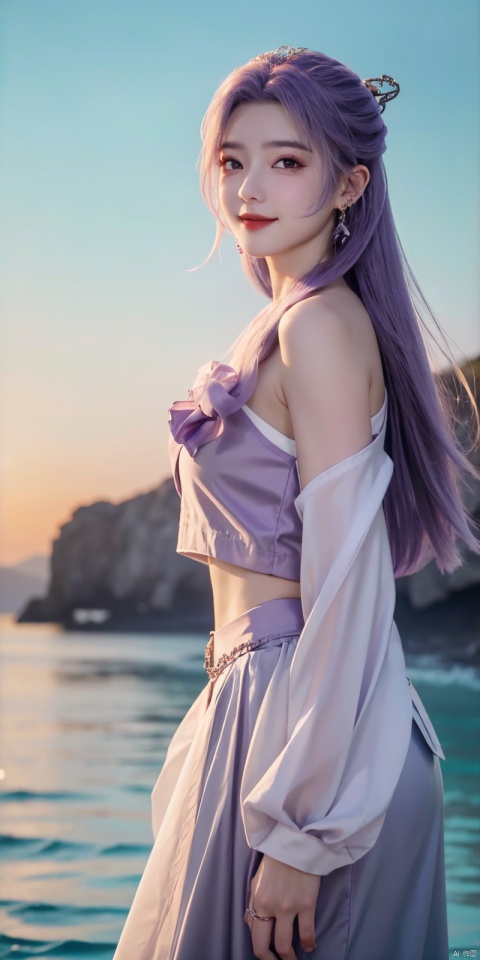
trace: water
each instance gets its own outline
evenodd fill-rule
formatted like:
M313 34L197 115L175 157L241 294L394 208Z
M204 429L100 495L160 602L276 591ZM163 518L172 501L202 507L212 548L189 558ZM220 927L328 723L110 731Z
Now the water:
M64 633L51 625L16 625L6 616L0 618L1 707L0 720L0 766L5 773L0 782L0 957L110 960L151 848L150 793L164 759L170 737L207 680L202 666L207 635L161 636L138 634ZM407 669L431 717L447 758L441 765L445 792L445 831L450 952L480 949L479 898L479 725L478 696L480 677L469 667L440 668L431 658L407 659Z

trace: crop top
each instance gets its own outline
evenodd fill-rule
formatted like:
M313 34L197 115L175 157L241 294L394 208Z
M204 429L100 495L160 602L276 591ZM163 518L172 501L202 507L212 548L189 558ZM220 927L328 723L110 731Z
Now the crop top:
M181 498L179 526L176 551L206 564L209 556L255 571L299 581L302 533L302 523L297 508L300 486L294 441L279 432L245 404L228 416L221 435L199 447L194 456L170 434L169 453L176 490ZM386 396L383 405L371 420L373 435L379 430L386 416Z
M178 550L203 561L210 554L253 569L299 578L304 623L288 670L277 672L255 724L241 778L240 797L244 830L250 846L307 873L327 874L364 856L377 840L410 746L412 716L434 754L446 758L420 697L406 674L403 648L394 617L396 595L393 564L383 503L395 466L385 449L388 397L372 420L372 440L368 445L315 476L301 490L294 451L280 448L245 409L246 394L235 394L236 376L232 368L216 363L201 367L188 401L177 401L170 410L172 468L183 508ZM189 746L181 730L172 748L178 758L188 755ZM169 786L167 771L160 785L168 798Z

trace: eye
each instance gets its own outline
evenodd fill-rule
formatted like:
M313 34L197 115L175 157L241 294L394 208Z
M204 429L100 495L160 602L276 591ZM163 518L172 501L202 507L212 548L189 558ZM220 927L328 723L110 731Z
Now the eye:
M221 158L218 162L217 160L218 165L225 170L227 170L226 164L230 162L239 164L241 167L241 164L236 160L232 158Z
M283 162L288 163L292 163L297 165L297 167L301 167L304 165L292 157L284 157L277 161L277 163ZM285 167L282 169L296 169L293 167Z

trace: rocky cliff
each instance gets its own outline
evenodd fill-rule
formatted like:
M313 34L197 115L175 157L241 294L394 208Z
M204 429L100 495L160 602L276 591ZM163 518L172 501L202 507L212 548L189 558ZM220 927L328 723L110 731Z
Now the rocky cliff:
M61 527L59 537L53 542L50 582L46 598L33 598L18 619L24 622L30 620L53 620L77 628L90 622L78 615L79 611L109 611L109 617L102 623L110 629L139 629L151 627L170 629L211 624L213 614L210 581L207 566L175 553L178 529L180 500L170 477L158 488L118 504L102 501L76 509L68 522ZM92 623L97 630L100 619L93 617Z

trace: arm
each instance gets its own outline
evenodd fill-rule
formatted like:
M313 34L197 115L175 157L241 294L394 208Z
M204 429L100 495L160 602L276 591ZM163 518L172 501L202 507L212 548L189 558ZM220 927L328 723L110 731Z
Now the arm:
M301 593L305 623L281 692L277 686L275 703L267 700L253 732L241 786L242 813L249 845L277 860L308 873L322 875L362 857L375 843L404 763L410 740L412 709L400 639L393 618L396 590L382 502L394 468L383 447L385 424L372 442L367 378L345 321L312 302L297 311L294 307L278 326L284 373L284 389L293 424L302 490L295 504L303 523Z

